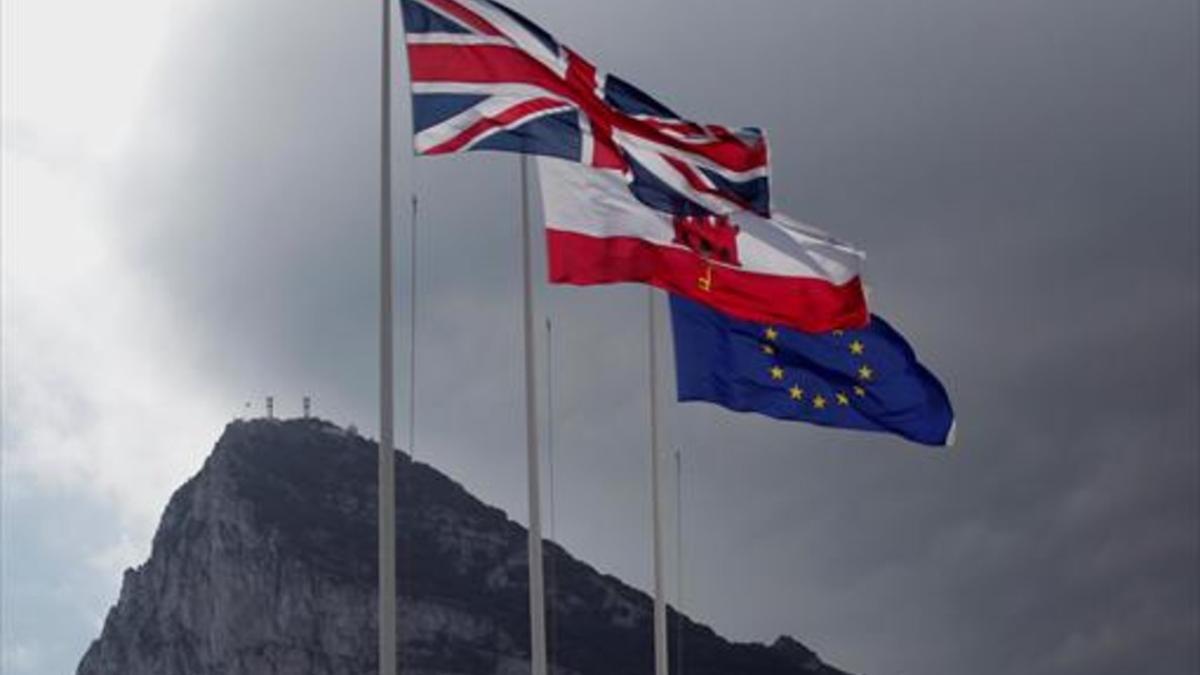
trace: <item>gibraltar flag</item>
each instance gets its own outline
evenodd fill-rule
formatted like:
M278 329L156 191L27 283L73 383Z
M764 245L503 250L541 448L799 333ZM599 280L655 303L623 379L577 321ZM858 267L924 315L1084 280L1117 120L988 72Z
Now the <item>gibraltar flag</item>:
M727 216L678 217L649 208L636 199L620 173L603 171L559 159L538 158L547 235L550 282L583 285L629 282L646 283L701 302L736 318L815 332L866 327L869 316L860 275L864 254L818 230L777 214L769 221L746 211Z

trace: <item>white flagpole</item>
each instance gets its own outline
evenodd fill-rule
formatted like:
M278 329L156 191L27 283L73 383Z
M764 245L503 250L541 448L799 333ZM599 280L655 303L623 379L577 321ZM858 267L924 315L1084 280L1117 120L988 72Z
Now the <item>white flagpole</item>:
M683 630L684 592L684 550L683 515L682 455L680 449L674 452L676 478L675 482L676 496L676 593L675 607L677 614L675 637L676 642L675 657L675 667L678 672L683 673Z
M547 660L541 515L540 454L538 449L537 404L534 352L535 329L533 313L532 263L531 206L529 196L528 157L521 155L522 247L524 295L524 333L526 384L526 420L529 524L528 539L530 624L531 634L531 675L547 675Z
M381 97L380 228L380 428L378 464L378 517L379 575L378 658L380 675L397 675L396 597L395 559L396 553L395 526L394 391L392 215L391 58L391 0L382 0Z
M662 511L660 489L661 427L659 417L659 395L657 357L657 318L655 289L649 288L648 293L650 401L651 446L651 487L653 530L654 606L654 631L655 675L669 675L669 665L667 620L662 542Z
M409 318L409 351L408 355L409 375L408 385L409 389L408 422L408 451L412 460L416 459L415 437L416 429L415 423L416 407L416 381L417 301L417 287L418 279L417 262L418 232L418 198L415 193L411 197L411 216L409 269L410 273Z
M551 319L547 317L545 321L546 333L546 387L547 397L546 420L546 448L548 480L547 500L549 505L549 541L556 541L556 517L555 472L554 458L555 448L554 409L553 331ZM548 663L552 663L559 646L557 633L559 617L555 614L552 603L558 592L558 578L557 559L552 557L549 562L547 586L549 590L550 598L546 621L547 649Z

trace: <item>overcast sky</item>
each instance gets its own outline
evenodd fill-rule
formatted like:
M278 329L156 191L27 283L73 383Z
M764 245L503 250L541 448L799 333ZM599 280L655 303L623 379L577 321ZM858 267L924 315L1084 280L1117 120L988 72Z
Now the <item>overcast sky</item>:
M836 665L862 675L1180 675L1200 669L1200 181L1198 12L1195 0L837 0L692 2L510 0L566 43L696 120L765 127L771 136L775 206L867 250L873 308L902 330L949 389L959 416L959 445L937 452L884 436L830 431L692 404L667 410L672 446L682 450L683 608L731 638L768 641L792 633ZM71 672L118 592L121 569L144 561L157 520L172 490L198 469L225 422L271 393L286 416L311 392L319 415L374 433L376 404L377 4L366 0L5 1L3 8L3 603L0 671L14 674ZM398 134L397 193L420 196L416 455L525 521L517 158L492 153L410 162L404 132ZM644 288L551 288L540 285L537 311L553 320L554 536L577 555L644 588L650 579ZM406 340L400 340L401 413L407 410ZM408 104L399 94L398 129L407 128ZM396 254L407 262L407 214ZM401 302L399 335L407 336L408 303Z

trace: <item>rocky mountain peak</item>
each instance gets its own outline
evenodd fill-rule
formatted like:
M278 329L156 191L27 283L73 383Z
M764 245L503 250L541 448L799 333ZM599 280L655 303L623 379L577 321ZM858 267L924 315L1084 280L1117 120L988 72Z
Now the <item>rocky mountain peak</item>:
M200 472L176 491L162 517L148 562L126 573L119 599L79 666L78 675L367 675L376 672L376 443L323 420L239 420L229 424ZM419 675L512 675L529 672L526 531L502 512L479 501L447 476L400 453L396 462L400 646L403 672ZM652 671L652 603L647 595L597 571L549 541L545 551L557 573L557 585L548 595L548 612L557 627L550 649L556 675L649 675ZM708 628L672 612L672 639L682 640L683 663L677 672L700 675L843 675L794 639L782 637L772 645L730 643Z

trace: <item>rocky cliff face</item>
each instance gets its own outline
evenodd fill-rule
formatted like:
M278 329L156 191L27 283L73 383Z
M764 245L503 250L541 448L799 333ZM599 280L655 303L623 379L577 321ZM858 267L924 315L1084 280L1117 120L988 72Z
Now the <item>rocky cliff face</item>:
M163 516L147 563L125 574L119 600L78 667L78 675L365 675L376 672L376 445L360 437L318 420L256 421L231 423L201 471L174 494ZM497 509L486 506L437 470L398 456L397 536L400 549L400 643L403 673L414 675L503 675L529 672L526 531ZM548 596L548 613L556 628L550 649L556 675L649 675L652 670L652 604L645 594L598 572L548 542L546 565L557 573L557 591ZM773 646L729 643L708 628L672 614L672 629L682 639L684 662L678 672L700 675L845 675L790 638L780 638Z

